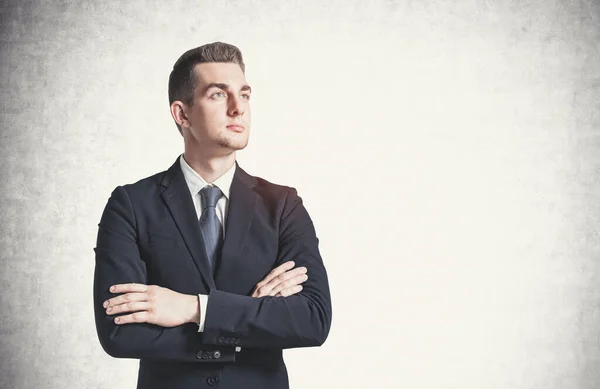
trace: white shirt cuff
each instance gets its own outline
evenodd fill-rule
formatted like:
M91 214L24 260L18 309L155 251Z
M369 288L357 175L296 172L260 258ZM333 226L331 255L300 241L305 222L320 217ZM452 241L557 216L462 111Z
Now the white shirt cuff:
M198 324L199 326L198 332L202 332L204 331L204 327L206 314L206 310L208 298L208 295L199 294L198 297L199 297L199 301L200 319Z

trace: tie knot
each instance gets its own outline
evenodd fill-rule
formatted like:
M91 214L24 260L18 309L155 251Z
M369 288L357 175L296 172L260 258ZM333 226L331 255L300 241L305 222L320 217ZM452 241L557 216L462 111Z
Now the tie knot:
M222 194L221 190L215 186L207 186L201 189L200 193L202 200L203 205L203 209L206 209L208 207L215 207Z

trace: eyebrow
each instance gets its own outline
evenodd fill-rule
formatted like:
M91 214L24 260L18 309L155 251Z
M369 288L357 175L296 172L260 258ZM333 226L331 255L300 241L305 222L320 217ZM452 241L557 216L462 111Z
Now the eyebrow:
M210 83L204 88L203 93L203 94L207 92L209 89L213 88L217 88L225 90L230 89L231 89L230 85L223 83ZM248 85L246 84L241 87L240 91L247 91L251 92L252 88Z

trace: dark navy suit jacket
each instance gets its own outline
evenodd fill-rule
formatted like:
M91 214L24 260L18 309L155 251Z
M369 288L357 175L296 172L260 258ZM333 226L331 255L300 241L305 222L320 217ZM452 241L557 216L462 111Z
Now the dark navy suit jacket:
M237 165L231 186L224 240L219 264L214 273L209 266L191 196L177 159L168 170L131 184L117 187L111 194L100 221L95 251L94 298L96 328L102 348L112 357L140 359L138 389L163 388L181 389L210 387L227 388L288 388L288 377L281 349L322 345L329 334L332 314L330 294L326 271L318 249L318 242L312 222L295 189L274 184L248 174ZM114 317L105 313L102 303L115 295L109 292L109 286L119 283L139 283L162 286L184 294L208 294L204 332L198 332L198 324L192 323L168 328L146 323L114 324ZM308 279L300 293L287 297L250 297L255 286L274 268L289 260L307 268ZM240 352L235 352L236 345L242 348Z

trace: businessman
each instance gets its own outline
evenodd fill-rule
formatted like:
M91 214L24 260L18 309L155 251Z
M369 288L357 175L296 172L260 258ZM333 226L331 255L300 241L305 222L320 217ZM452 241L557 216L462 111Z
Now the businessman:
M248 142L251 121L250 104L251 89L245 78L245 67L241 53L234 45L216 42L187 51L176 62L170 75L168 90L171 114L183 139L184 151L167 170L128 185L118 186L112 193L101 217L95 251L94 302L97 333L103 349L112 357L140 359L137 388L141 389L168 388L286 388L290 385L281 351L287 348L319 346L327 339L331 323L332 311L327 275L320 255L314 226L295 188L274 184L245 172L236 162L236 151L244 149Z

